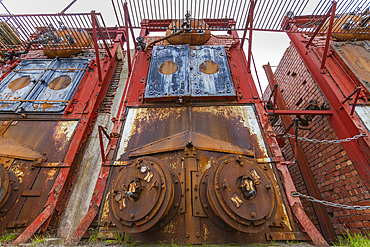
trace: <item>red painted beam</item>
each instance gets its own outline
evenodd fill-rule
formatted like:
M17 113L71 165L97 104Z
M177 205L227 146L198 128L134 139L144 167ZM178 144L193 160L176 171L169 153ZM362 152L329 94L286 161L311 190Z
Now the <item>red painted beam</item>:
M272 115L331 115L333 114L332 111L324 110L277 110L273 111L271 110L267 112L269 113L267 114Z
M303 179L305 186L307 190L310 195L316 198L322 198L316 184L312 173L305 155L300 142L297 142L297 149L296 157L297 163ZM335 238L335 233L328 215L324 206L317 203L313 203L312 205L317 219L322 232L324 236L327 241L332 242ZM280 110L275 110L275 112L301 112L299 111L287 110L285 102L283 97L279 89L277 87L276 94L276 101L277 105ZM277 83L273 75L272 69L269 64L263 66L271 89L273 89ZM295 135L295 126L291 127L292 119L287 115L291 114L282 114L281 118L285 129L292 128L288 131L291 135ZM296 145L293 139L289 138L289 141L292 148Z

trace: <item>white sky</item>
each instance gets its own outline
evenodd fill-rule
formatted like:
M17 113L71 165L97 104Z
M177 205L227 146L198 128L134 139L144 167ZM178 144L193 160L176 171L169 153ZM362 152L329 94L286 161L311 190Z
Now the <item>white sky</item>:
M263 90L268 84L262 65L267 64L269 61L272 66L277 66L284 52L289 45L289 39L285 33L255 31L253 34L252 50L254 57L259 77ZM41 13L57 13L63 10L73 0L0 0L12 14ZM102 13L104 19L107 26L116 26L116 18L111 4L111 0L78 0L75 4L71 6L67 13L88 13L92 10ZM6 13L5 9L0 5L0 13ZM254 76L257 89L259 90L256 77ZM247 42L245 42L245 51L247 51ZM311 2L317 2L319 0L315 0ZM308 6L308 10L313 8ZM251 71L254 71L253 66ZM312 6L317 5L313 3Z

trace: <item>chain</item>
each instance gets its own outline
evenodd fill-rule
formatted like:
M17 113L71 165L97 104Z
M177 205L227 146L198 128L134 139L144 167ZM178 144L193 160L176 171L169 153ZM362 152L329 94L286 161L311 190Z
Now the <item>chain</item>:
M312 142L314 143L318 143L329 144L334 143L338 144L344 142L350 142L348 141L359 139L357 138L368 136L364 133L360 133L362 134L356 135L354 136L349 138L337 140L325 140L311 139L303 137L298 137L299 140ZM295 136L288 133L282 137L289 137L294 139L295 137Z
M343 204L339 204L317 199L311 196L305 195L298 192L293 192L290 194L294 197L302 197L308 200L313 202L320 203L327 206L336 207L346 209L350 209L361 210L370 209L370 206L351 206Z

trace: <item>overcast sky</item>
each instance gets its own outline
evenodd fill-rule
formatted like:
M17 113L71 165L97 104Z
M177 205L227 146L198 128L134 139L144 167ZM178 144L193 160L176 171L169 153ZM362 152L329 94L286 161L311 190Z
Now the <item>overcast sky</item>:
M285 33L255 31L253 35L253 53L260 80L262 84L263 89L268 85L267 80L264 72L261 65L267 64L269 61L272 66L277 66L284 52L289 45L289 39ZM12 14L39 13L56 13L62 11L73 0L57 0L59 1L51 0L0 0ZM89 13L92 9L102 13L104 19L107 26L116 26L116 20L110 0L78 0L66 13ZM0 13L5 13L5 9L0 5ZM246 46L244 50L248 50ZM312 0L315 2L319 0ZM255 82L257 83L256 77Z

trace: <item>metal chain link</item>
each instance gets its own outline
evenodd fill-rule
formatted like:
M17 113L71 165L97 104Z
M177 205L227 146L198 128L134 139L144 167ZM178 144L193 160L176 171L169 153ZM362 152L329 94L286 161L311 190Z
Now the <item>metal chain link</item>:
M338 144L344 142L350 142L348 141L359 139L357 138L368 136L364 133L360 133L362 134L356 135L354 136L349 138L337 140L325 140L311 139L303 137L297 137L299 140L312 142L314 143L318 143L329 144L334 143ZM288 133L282 137L289 137L295 139L295 136Z
M298 192L293 192L290 194L294 197L301 197L313 202L320 203L327 206L336 207L346 209L350 209L361 210L370 209L370 206L351 206L343 204L334 203L322 200L319 200L311 196L305 195Z

